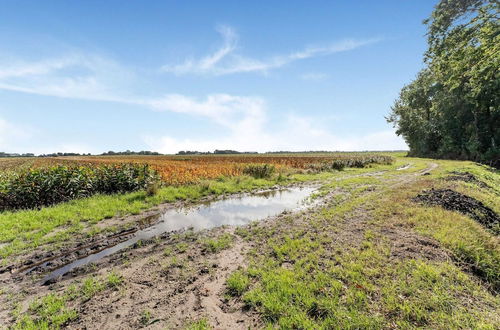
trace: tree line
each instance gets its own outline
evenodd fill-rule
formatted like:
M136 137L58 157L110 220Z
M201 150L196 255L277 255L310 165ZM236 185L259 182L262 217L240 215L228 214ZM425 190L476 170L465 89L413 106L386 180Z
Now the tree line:
M441 158L466 159L486 163L500 168L500 25L499 20L500 2L496 0L441 0L435 7L430 17L424 21L428 29L427 36L428 48L424 55L425 66L413 81L403 87L398 98L395 102L387 119L396 129L397 134L403 136L410 149L410 155Z

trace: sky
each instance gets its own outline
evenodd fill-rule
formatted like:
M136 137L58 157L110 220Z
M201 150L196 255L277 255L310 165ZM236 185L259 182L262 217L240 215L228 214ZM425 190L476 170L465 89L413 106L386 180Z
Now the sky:
M149 150L173 154L181 150L212 151L217 148L243 151L362 150L400 150L408 147L385 119L402 86L411 81L423 66L422 55L426 48L425 26L421 23L431 13L436 0L288 1L56 1L1 0L0 5L0 151L38 154L56 152L100 153L110 150Z

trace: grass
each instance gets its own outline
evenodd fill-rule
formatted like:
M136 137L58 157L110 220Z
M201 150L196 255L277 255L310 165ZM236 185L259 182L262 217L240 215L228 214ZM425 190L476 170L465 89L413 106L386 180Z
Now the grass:
M211 328L207 320L203 318L204 319L196 320L198 321L193 321L185 328L188 330L207 330L211 329Z
M117 288L122 285L123 281L123 277L117 273L113 271L107 277L107 286L111 288Z
M15 315L17 319L13 327L15 329L58 329L69 322L78 318L77 310L69 306L77 300L84 302L92 298L98 293L108 289L115 289L122 284L122 276L114 272L110 272L105 278L88 277L79 285L74 284L65 289L65 291L58 293L50 293L36 299L30 303L28 309L23 313L19 313L19 315Z
M150 311L146 309L142 311L140 319L140 323L144 326L146 326L151 322L152 316Z
M221 251L230 247L234 239L234 236L228 233L225 233L220 236L214 239L205 239L203 242L204 249L212 253L216 253Z
M436 174L437 178L445 178L451 170L473 173L476 177L484 179L490 185L491 189L482 189L478 187L474 189L466 189L470 184L462 182L451 182L444 180L423 180L409 187L403 191L393 192L382 197L379 203L378 218L390 218L393 223L404 226L421 234L436 239L446 248L452 251L458 264L469 269L485 281L496 291L500 291L500 247L498 238L472 219L456 212L445 210L439 207L428 207L411 202L411 198L424 189L433 188L442 188L447 187L458 190L479 200L496 211L500 214L498 199L494 203L492 197L500 186L500 176L492 175L490 171L481 166L466 162L441 162Z
M230 275L226 282L229 294L235 296L239 296L248 289L250 282L248 275L244 271L240 270L235 272Z
M45 207L40 210L28 210L13 212L6 212L0 213L0 243L5 243L0 248L0 256L4 265L8 262L8 257L26 252L42 245L49 244L53 245L70 240L77 234L81 234L84 229L91 228L86 232L90 235L95 235L102 230L91 226L103 220L116 216L123 216L129 214L137 214L156 205L167 202L173 202L177 200L196 200L205 196L240 192L272 186L276 184L278 178L266 179L255 179L247 176L234 178L222 178L193 185L180 186L176 187L172 186L161 188L155 195L150 196L144 191L125 194L109 195L98 195L87 198L75 200L49 207ZM300 177L301 181L315 179L315 174ZM295 180L292 175L287 182L291 182Z
M238 232L245 238L251 237L255 247L250 253L251 266L246 270L238 270L229 277L226 284L229 293L240 298L251 308L260 313L264 322L271 328L329 329L334 328L370 329L397 328L472 328L495 329L499 321L500 299L490 291L496 287L500 262L497 238L471 219L453 212L413 204L410 198L423 189L438 184L453 184L438 178L457 165L439 160L441 167L431 176L422 177L404 188L383 184L378 179L354 178L332 182L324 188L328 190L341 189L349 197L339 205L335 203L317 210L307 217L307 222L300 221L300 217L286 219L264 231L253 228ZM395 226L434 238L453 253L454 261L423 258L395 258L392 254L392 238L385 235L386 230ZM346 219L360 208L370 215L359 233L355 231L343 238L342 234L350 231ZM414 165L408 172L416 172L426 167L427 160L412 159ZM481 177L492 174L479 166L468 163ZM475 192L487 204L491 191ZM378 194L359 188L368 184L378 189ZM385 177L390 178L398 174L386 173ZM454 183L459 189L466 184ZM496 185L498 177L494 177L492 185Z
M433 188L450 188L472 196L499 213L500 176L493 170L473 163L404 158L391 165L378 166L371 169L345 169L341 177L334 173L300 174L287 178L287 182L319 180L323 182L319 196L332 196L327 202L300 216L289 214L281 216L278 221L252 224L236 229L235 233L250 244L247 268L239 268L226 279L226 298L241 301L255 313L259 313L267 328L298 329L383 329L389 328L476 329L497 329L500 322L500 298L498 294L500 279L500 253L498 237L467 216L437 207L429 207L412 202L412 198L423 190ZM74 302L90 299L103 290L121 288L124 278L112 272L102 279L89 278L62 293L54 293L33 302L27 310L18 316L16 327L27 328L61 327L75 318ZM228 233L209 238L199 238L199 234L189 232L172 236L176 240L164 250L163 269L176 268L180 278L185 270L192 271L186 260L187 250L198 245L207 252L216 253L232 246L236 237ZM249 189L259 182L268 185L274 184L272 180L256 181L250 177L238 180L205 182L183 198L194 198L231 189ZM473 183L445 180L451 171L469 172L490 186L486 188ZM416 174L426 168L429 162L439 163L439 167L426 176L415 176L415 180L402 185L397 176ZM210 329L210 322L203 317L186 325L187 329ZM138 319L144 326L151 323L151 315L145 309ZM386 171L375 177L357 177L370 171ZM413 166L403 171L393 170L409 162ZM427 249L441 252L438 256L426 253Z
M340 175L338 172L331 172L309 173L303 171L303 173L289 173L284 177L281 172L268 178L254 178L250 176L245 176L228 178L224 177L213 180L206 180L197 184L178 186L170 186L158 189L154 194L150 194L146 191L140 191L131 193L110 195L97 195L87 198L78 199L48 207L44 207L39 210L24 210L13 212L8 211L0 213L0 255L3 265L8 264L12 257L29 251L42 246L48 249L56 249L66 242L74 240L75 236L84 234L89 236L93 236L105 230L114 230L111 228L95 227L96 224L105 219L139 213L162 203L184 200L189 200L193 201L209 195L220 195L260 189L276 185L297 182L320 181L328 180ZM346 168L342 174L360 174L376 170L387 170L396 168L400 162L390 165L376 165L372 168Z

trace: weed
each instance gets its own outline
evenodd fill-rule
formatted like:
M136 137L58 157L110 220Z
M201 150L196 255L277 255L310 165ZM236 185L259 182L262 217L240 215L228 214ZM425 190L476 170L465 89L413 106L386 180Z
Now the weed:
M248 288L249 286L249 278L247 274L243 270L239 270L231 274L227 280L227 286L229 294L233 295L234 296L238 296L242 295Z
M101 291L105 288L105 285L100 281L93 277L87 277L89 278L85 279L81 288L82 294L83 297L88 300L94 296L97 293Z
M140 317L140 323L144 326L148 325L151 321L152 315L150 311L146 309L142 311Z
M123 282L123 277L115 272L113 271L107 275L107 286L111 288L116 288L120 286Z
M189 324L188 323L187 329L190 330L207 330L211 329L207 320L205 319L199 319L201 320L194 321Z
M270 178L273 174L277 168L273 165L267 164L249 164L244 167L243 172L244 174L249 175L255 178L261 179L262 178Z
M231 234L227 233L226 233L215 239L206 239L203 243L205 250L206 250L212 253L216 253L222 250L229 248L234 239L234 238Z

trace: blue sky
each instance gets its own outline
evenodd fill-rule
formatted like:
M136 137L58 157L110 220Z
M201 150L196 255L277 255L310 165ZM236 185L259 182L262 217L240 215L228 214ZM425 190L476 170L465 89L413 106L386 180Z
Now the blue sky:
M422 55L426 48L424 19L431 13L435 0L330 1L18 1L3 0L0 4L0 151L45 153L63 151L100 153L109 150L152 150L169 153L185 150L231 149L253 151L286 150L376 150L403 149L407 146L384 119L403 85L413 79L422 66Z

